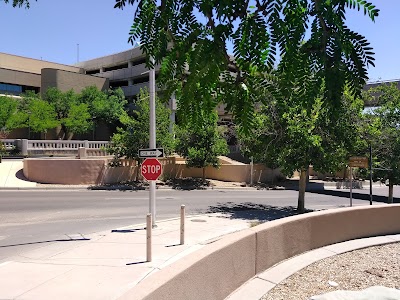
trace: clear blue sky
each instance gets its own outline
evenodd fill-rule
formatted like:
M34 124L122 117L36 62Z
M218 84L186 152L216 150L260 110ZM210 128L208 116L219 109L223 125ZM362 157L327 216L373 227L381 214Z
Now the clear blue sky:
M77 44L79 44L79 60L81 61L130 49L131 45L127 43L128 35L134 12L132 6L128 6L124 10L114 9L115 0L40 0L32 1L30 10L22 8L13 8L10 4L6 5L0 0L0 28L2 28L1 37L0 52L67 64L74 64L77 60ZM369 76L371 81L396 79L400 78L400 39L398 33L400 26L400 0L370 0L381 10L380 15L373 24L362 12L352 11L347 14L347 19L349 27L366 36L375 50L376 68L369 68Z

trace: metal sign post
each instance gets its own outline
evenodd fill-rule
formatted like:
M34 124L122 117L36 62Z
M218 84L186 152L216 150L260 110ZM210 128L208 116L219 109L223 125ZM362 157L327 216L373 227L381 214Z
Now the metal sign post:
M350 207L352 207L352 181L353 183L352 176L352 169L354 168L350 167Z
M155 73L154 58L151 58L152 67L149 73L149 87L150 121L149 127L150 139L149 148L156 148L156 126L155 103ZM156 181L150 181L149 209L149 210L152 215L152 227L155 227L156 217Z
M369 147L369 153L370 157L369 162L370 180L370 204L371 206L373 201L372 186L372 174L373 176L372 171L372 146L370 142Z
M350 208L352 205L352 196L353 178L352 171L353 167L366 168L368 168L368 158L366 157L358 156L354 156L349 158L350 176Z

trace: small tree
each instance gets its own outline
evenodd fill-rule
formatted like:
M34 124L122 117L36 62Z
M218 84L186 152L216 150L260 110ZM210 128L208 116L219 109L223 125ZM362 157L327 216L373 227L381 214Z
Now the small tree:
M6 96L0 96L0 130L4 132L7 132L11 130L17 126L16 122L17 116L16 118L17 108L18 104L16 100L10 97Z
M39 99L35 99L30 102L29 106L29 110L31 113L29 123L30 123L30 127L33 132L44 133L44 139L46 139L46 135L48 130L56 127L60 124L57 118L57 113L55 112L54 107L47 102L43 100Z
M48 103L52 105L56 113L56 118L61 126L62 130L64 134L64 138L68 138L69 131L67 126L66 121L70 122L69 116L70 110L73 105L77 104L77 99L78 95L72 90L65 92L63 92L58 89L54 87L50 87L52 88L47 89L43 96L43 100L47 101ZM82 124L84 129L87 124ZM82 132L83 129L80 129L79 132Z
M92 127L92 119L90 114L88 110L88 105L83 103L79 104L72 104L69 110L68 117L64 119L65 126L69 132L80 134L88 132Z
M378 107L372 111L369 117L369 124L370 139L374 155L375 164L378 168L374 172L374 177L383 182L388 181L389 189L388 202L393 204L393 186L400 183L400 91L395 84L386 85L382 84L376 88L369 90L369 94L377 96L378 100Z
M150 116L149 99L149 94L147 90L141 90L136 103L136 109L132 115L128 115L128 113L123 112L120 117L121 127L117 128L117 133L114 134L111 139L111 145L108 151L113 154L116 160L123 158L139 160L138 153L139 149L149 147L149 120ZM156 143L158 147L163 147L167 155L173 150L173 136L169 131L170 119L169 121L170 110L156 98Z
M297 209L300 213L305 211L305 195L307 170L311 164L316 171L327 172L334 172L343 167L350 153L354 152L354 148L357 144L358 134L358 119L361 115L362 101L347 94L343 95L341 101L333 107L323 102L317 94L299 95L294 92L289 98L272 100L268 105L262 106L256 116L256 125L252 130L250 134L240 131L239 139L245 154L253 156L255 160L273 168L280 167L283 173L291 177L294 171L299 171L300 175L299 184L298 205Z
M218 116L215 111L207 112L203 110L201 115L197 117L202 118L202 122L197 123L189 123L185 125L178 126L176 138L176 152L185 158L187 167L203 168L203 172L202 177L204 183L205 181L205 167L210 166L217 168L220 166L218 156L227 154L228 150L227 143L217 125Z
M124 112L127 101L123 92L121 88L114 90L109 90L106 92L101 91L95 86L91 86L86 88L80 93L78 102L84 103L88 106L94 125L102 120L107 126L112 133L115 129L120 117Z

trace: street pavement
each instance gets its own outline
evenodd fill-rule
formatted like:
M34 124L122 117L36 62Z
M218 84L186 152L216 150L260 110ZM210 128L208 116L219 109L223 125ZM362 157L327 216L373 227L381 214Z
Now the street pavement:
M13 251L20 245L7 243L0 247L15 253L7 256L7 260L0 263L0 299L100 299L115 299L147 277L187 255L228 234L248 228L261 220L266 221L273 220L276 216L269 219L259 215L252 210L234 210L228 205L242 205L228 202L232 197L228 192L219 196L225 196L225 205L214 205L211 211L197 215L193 212L186 217L185 244L180 246L179 233L179 219L174 218L157 222L157 226L153 231L152 262L146 262L146 235L145 224L137 224L94 233L68 234L55 240L32 241L35 247L23 252ZM21 175L20 169L22 162L7 161L0 164L0 188L9 189L34 189L40 185L25 180ZM249 283L252 293L259 294L264 293L269 283L259 282L262 276ZM298 264L285 264L286 274L297 272ZM318 202L321 209L337 207L337 203L326 203L322 204ZM245 288L237 291L236 299L242 299L240 295L251 295L246 292ZM376 240L360 242L363 246L376 243ZM263 195L255 191L252 195L260 200ZM369 202L359 200L356 205L365 205ZM210 195L214 195L209 191L198 191ZM53 218L52 212L48 211L48 218ZM250 195L247 200L250 204L253 200ZM0 197L4 196L7 191L2 191ZM284 196L279 201L287 201ZM12 213L5 218L13 218ZM95 195L96 191L86 195ZM357 248L357 243L353 243L353 247ZM271 274L280 274L279 270ZM344 197L341 201L349 202ZM317 193L314 198L320 198ZM258 299L251 297L246 299ZM230 297L235 297L235 293Z

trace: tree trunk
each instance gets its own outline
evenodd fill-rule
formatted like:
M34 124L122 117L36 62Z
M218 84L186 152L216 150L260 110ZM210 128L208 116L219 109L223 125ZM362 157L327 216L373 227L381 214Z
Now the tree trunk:
M63 124L61 124L61 128L64 134L63 138L61 139L66 140L68 139L68 132L67 127Z
M207 168L203 167L202 180L204 184L206 180L206 169Z
M389 179L389 188L388 203L391 204L393 203L393 181Z
M304 169L303 168L300 172L299 189L298 199L298 203L297 212L301 213L305 212L305 197L306 183L307 171Z

